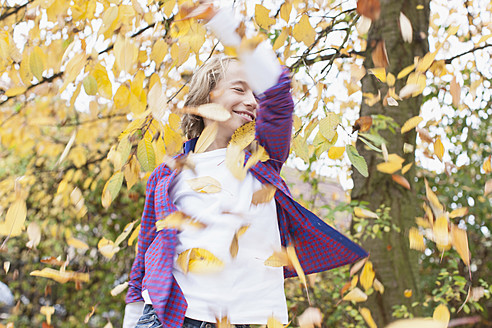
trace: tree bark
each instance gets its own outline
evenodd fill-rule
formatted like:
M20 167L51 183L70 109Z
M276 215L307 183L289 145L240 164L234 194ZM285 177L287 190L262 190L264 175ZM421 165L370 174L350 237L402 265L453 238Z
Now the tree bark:
M377 279L381 281L385 287L384 294L374 293L370 295L367 303L378 326L381 327L396 319L392 318L393 306L403 304L412 312L411 303L419 298L418 267L418 253L409 249L408 228L415 225L415 218L420 212L420 203L414 190L408 191L393 181L391 175L377 171L376 166L383 161L381 154L367 148L362 142L357 141L357 151L368 161L369 177L364 179L355 169L353 174L354 186L352 193L352 200L367 201L372 211L383 205L391 208L390 214L392 223L400 228L400 233L394 229L383 234L382 240L368 238L362 242L363 247L370 252L370 259L373 263ZM368 55L363 63L367 70L374 67L370 54L377 41L384 39L389 60L389 66L385 69L396 76L404 68L412 64L416 56L421 57L428 52L429 0L420 1L414 0L381 0L381 14L379 19L373 22L368 35ZM423 96L410 98L399 102L398 107L383 106L382 101L387 92L388 87L369 74L362 79L362 92L376 94L381 91L381 101L370 107L362 101L360 116L383 115L390 117L401 126L408 119L419 114ZM394 133L388 130L381 130L380 134L387 142L388 153L395 153L406 159L404 164L413 163L415 159L414 153L404 154L403 149L404 142L416 146L416 134L415 130L402 135L399 130ZM399 26L400 11L409 18L413 27L413 40L410 44L403 41ZM411 185L415 180L415 164L405 176ZM395 81L396 93L405 85L406 78ZM405 289L411 289L413 293L412 297L404 298ZM423 9L417 9L417 5L423 5Z

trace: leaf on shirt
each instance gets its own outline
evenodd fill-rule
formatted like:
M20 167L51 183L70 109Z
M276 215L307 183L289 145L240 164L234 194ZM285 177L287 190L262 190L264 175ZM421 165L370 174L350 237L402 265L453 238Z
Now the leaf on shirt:
M189 257L188 268L188 272L197 273L214 273L219 271L223 269L224 263L208 250L200 248L192 248Z
M218 125L217 122L213 122L213 123L205 127L197 141L195 148L195 153L201 153L207 150L209 147L215 140L217 133L218 129Z
M189 263L191 251L193 249L189 249L179 254L176 262L183 272L183 273L187 274L189 270Z
M284 248L283 247L281 252L279 252L275 251L266 261L265 259L264 265L267 266L276 267L289 266L290 262L287 254Z
M261 189L253 193L252 202L253 205L257 205L262 203L266 203L270 202L273 198L275 194L276 190L275 186L268 184L264 184Z
M238 232L235 232L230 245L230 254L232 258L236 258L238 253Z
M231 118L231 113L225 108L221 105L216 103L208 103L195 107L185 107L178 111L184 113L191 114L203 117L211 120L223 122Z
M246 176L247 170L244 166L245 153L238 145L230 144L227 148L225 162L226 166L235 178L239 180L243 180Z
M241 149L245 149L255 138L255 121L251 121L243 125L237 129L236 130L232 136L230 142L229 140L229 145L233 145L237 146Z
M175 211L167 216L163 219L156 221L156 232L160 231L164 229L172 229L183 230L186 226L195 228L200 229L207 227L205 224L194 219L179 211Z
M206 176L202 177L190 179L186 181L190 187L191 188L195 191L201 193L216 193L221 191L222 190L220 182L214 178L210 176Z

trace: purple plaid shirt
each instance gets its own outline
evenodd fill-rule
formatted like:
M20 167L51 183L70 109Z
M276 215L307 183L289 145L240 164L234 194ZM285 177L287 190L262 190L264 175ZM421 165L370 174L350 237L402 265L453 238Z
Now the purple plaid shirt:
M284 246L293 243L301 265L306 274L324 271L351 263L367 256L364 250L324 222L293 199L286 184L280 176L281 167L288 157L292 130L292 115L294 106L290 91L290 80L288 71L284 70L277 84L260 96L256 124L256 139L267 151L271 159L264 163L260 162L249 170L261 183L274 185L277 189L275 196L281 241ZM187 307L187 303L183 294L172 274L173 262L177 240L177 231L173 229L166 229L156 232L155 221L177 210L168 193L170 186L177 173L164 164L154 170L147 183L145 204L138 241L138 251L131 271L129 288L126 299L127 303L143 301L141 291L147 289L157 314L163 326L177 328L182 326ZM184 144L184 154L194 149L196 138ZM284 277L296 277L296 272L284 266Z

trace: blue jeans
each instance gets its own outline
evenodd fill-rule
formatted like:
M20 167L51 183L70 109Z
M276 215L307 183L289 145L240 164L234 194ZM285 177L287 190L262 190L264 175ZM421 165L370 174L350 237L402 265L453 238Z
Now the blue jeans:
M162 328L162 325L158 318L156 313L152 306L153 305L146 304L144 307L143 314L138 321L135 328ZM182 328L215 328L215 323L209 323L187 318L185 318ZM233 327L240 328L250 328L250 325L233 325Z

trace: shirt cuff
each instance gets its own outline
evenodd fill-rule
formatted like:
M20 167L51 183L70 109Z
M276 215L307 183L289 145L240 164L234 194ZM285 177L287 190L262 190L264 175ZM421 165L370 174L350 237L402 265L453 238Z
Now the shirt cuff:
M255 50L244 52L239 55L241 62L242 62L248 83L253 90L255 94L260 95L270 88L276 85L282 72L282 69L275 54L267 40L258 45Z
M137 324L138 320L139 320L143 313L144 306L145 306L144 302L135 302L133 303L128 303L125 308L125 312L124 317L123 324L122 328L134 328Z

